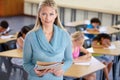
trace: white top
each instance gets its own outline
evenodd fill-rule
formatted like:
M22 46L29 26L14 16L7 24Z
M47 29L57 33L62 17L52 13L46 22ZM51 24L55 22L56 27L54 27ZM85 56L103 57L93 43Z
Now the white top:
M11 61L12 63L17 65L22 66L23 64L23 59L19 58L12 58ZM17 49L22 49L17 43L16 44ZM21 40L23 40L24 43L24 39L21 37L20 36Z

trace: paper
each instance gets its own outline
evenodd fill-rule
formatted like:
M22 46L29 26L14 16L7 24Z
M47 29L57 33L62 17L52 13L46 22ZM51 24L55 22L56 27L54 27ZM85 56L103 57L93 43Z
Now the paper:
M94 52L93 48L87 48L87 51L91 53L95 53Z
M99 32L102 33L106 33L107 31L106 27L100 27Z
M80 65L90 65L91 64L90 61L88 62L76 62L73 64Z
M81 62L74 62L75 65L79 65L88 66L90 65L93 57L89 60L91 61Z
M63 64L61 63L51 63L47 62L49 63L44 62L46 63L42 62L44 64L36 64L34 68L38 70L51 69L53 69L58 70L62 68Z
M13 35L9 35L5 36L2 35L0 38L3 39L5 39L13 37Z
M104 49L116 49L116 46L113 44L112 44L107 48Z
M84 36L84 39L86 40L90 39L86 36Z
M86 30L84 31L82 32L84 33L90 33Z

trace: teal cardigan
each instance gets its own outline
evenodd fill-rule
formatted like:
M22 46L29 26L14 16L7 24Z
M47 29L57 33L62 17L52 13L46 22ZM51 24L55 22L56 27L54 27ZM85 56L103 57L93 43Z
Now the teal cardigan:
M28 76L28 80L63 80L63 76L59 77L58 77L51 73L48 73L40 77L37 76L34 71L34 67L36 63L36 61L49 62L64 62L64 66L62 68L65 72L72 64L72 45L70 37L68 33L60 28L58 26L54 25L54 31L53 36L50 42L48 42L46 38L44 33L43 32L42 28L41 28L36 31L32 31L27 34L25 40L23 52L23 58L24 64L23 62L24 69L28 72L29 78Z

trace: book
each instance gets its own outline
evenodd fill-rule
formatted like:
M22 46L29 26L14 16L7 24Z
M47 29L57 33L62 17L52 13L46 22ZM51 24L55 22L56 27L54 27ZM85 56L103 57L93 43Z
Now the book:
M87 48L87 51L91 53L94 53L94 51L92 47L91 48Z
M112 44L107 48L103 48L106 49L116 49L116 46L113 44Z
M43 62L37 61L37 62L34 68L38 70L51 69L58 70L62 68L63 64L59 62Z

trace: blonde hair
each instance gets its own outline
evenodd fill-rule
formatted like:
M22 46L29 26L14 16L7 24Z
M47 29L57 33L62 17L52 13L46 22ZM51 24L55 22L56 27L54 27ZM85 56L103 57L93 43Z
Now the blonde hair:
M45 0L40 4L39 4L37 17L36 18L35 26L34 26L33 30L38 30L42 25L42 23L39 17L40 10L45 6L51 7L55 9L57 16L54 22L54 24L58 26L63 29L64 29L64 28L61 23L60 20L58 13L58 9L56 4L54 0Z
M71 35L72 39L72 41L83 41L84 39L84 34L82 32L78 31L75 32Z

